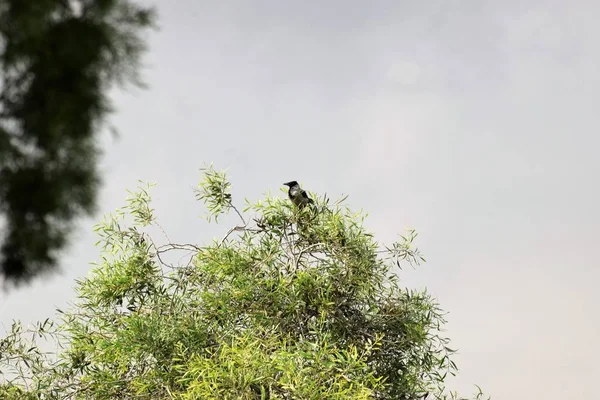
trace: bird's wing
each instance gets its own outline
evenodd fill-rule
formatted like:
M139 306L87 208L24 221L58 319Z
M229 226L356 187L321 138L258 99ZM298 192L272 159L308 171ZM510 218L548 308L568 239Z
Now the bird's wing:
M309 203L313 203L313 200L310 198L305 190L301 190L301 196Z

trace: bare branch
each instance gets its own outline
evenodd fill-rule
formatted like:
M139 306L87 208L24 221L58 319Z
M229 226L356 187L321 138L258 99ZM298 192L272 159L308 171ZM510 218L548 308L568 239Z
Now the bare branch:
M236 226L230 229L224 237L220 241L218 246L220 247L227 239L233 232L238 231L244 231L246 230L246 226L245 225L243 226Z

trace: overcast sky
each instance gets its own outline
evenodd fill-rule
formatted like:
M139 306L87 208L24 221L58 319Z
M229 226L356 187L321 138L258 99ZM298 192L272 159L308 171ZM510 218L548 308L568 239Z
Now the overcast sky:
M227 228L207 226L197 217L203 212L191 193L203 163L212 161L219 168L229 168L234 197L256 199L268 191L277 195L282 182L299 179L307 189L335 198L348 193L350 206L370 213L367 224L380 240L390 242L408 226L420 232L418 244L428 261L421 269L400 273L406 285L428 289L449 313L447 331L459 353L456 358L461 373L451 386L469 395L477 383L496 400L554 400L596 398L600 350L600 264L597 253L600 222L600 88L599 3L590 0L546 1L236 1L157 1L161 30L151 34L144 73L149 90L115 91L116 112L111 121L122 134L118 140L104 133L103 185L100 214L82 223L64 260L63 275L45 278L27 288L0 297L0 321L6 329L13 318L29 322L48 317L72 298L74 278L85 276L99 253L91 229L103 214L123 205L127 189L134 189L138 179L156 181L154 204L161 222L174 241L207 241Z

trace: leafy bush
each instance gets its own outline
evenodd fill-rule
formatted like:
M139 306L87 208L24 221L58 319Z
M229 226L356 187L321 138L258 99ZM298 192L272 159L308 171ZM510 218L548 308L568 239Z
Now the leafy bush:
M415 265L424 260L412 244L416 235L412 230L391 246L381 246L362 226L364 216L349 209L342 199L332 203L324 196L316 197L314 206L298 210L287 199L268 197L239 210L233 204L226 175L211 168L204 170L204 178L196 192L197 198L207 204L211 221L233 210L241 222L226 232L225 236L206 245L163 243L153 240L148 231L161 231L150 205L149 187L143 187L129 196L128 205L96 226L103 252L102 260L77 287L78 297L70 311L60 311L58 322L46 321L26 332L18 322L0 343L0 367L7 382L0 389L0 397L8 399L130 399L137 398L170 399L388 399L457 398L456 394L444 394L444 378L456 371L447 339L440 336L443 314L428 293L399 287L394 266ZM46 354L39 349L52 340L60 350ZM176 264L167 259L180 252L190 256ZM24 334L33 333L31 341Z

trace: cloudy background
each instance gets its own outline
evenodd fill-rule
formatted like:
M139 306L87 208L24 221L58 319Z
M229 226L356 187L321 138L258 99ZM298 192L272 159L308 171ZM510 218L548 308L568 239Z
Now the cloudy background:
M428 261L421 269L400 272L406 286L427 287L449 313L447 331L459 353L456 359L462 374L450 384L465 394L473 393L475 383L498 400L552 400L596 398L595 380L600 373L599 262L595 249L599 237L600 143L599 4L590 0L558 1L227 1L157 0L161 29L151 35L144 76L150 90L114 91L117 112L111 121L123 134L118 140L105 133L103 168L105 182L101 198L101 214L82 223L64 260L63 273L0 297L0 332L15 318L28 322L46 318L72 298L74 279L85 275L99 255L91 229L103 214L123 205L127 189L135 188L138 179L156 181L154 204L161 222L174 241L207 241L226 227L208 226L198 219L202 209L190 190L199 180L199 169L206 161L229 170L235 197L257 198L269 191L277 195L281 182L298 179L310 190L336 197L350 193L349 205L369 211L368 225L382 241L391 241L408 226L420 231L418 244Z

